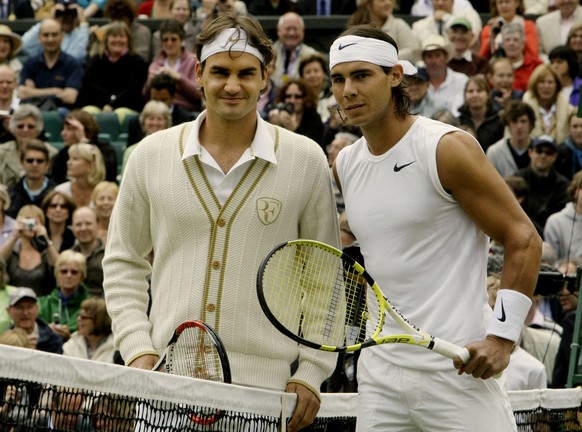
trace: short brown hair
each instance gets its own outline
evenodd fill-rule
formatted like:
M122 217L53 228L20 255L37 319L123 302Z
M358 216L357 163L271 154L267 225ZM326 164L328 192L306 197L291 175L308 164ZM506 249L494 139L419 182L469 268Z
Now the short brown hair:
M21 162L24 161L26 152L29 151L35 151L42 152L46 158L46 162L50 162L49 152L47 147L45 143L38 139L34 139L25 144L20 154L20 158Z

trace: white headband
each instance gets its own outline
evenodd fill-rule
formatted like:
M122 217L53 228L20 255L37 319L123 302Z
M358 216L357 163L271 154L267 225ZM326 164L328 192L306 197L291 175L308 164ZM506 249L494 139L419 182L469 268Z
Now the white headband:
M404 74L409 75L414 75L418 70L408 61L398 59L396 48L389 43L378 39L361 37L359 36L350 35L343 36L335 40L330 49L330 70L337 64L348 62L369 62L381 66L392 67L399 63L403 68Z
M209 57L217 53L234 51L239 52L245 52L258 58L264 64L264 57L259 50L254 47L248 42L248 38L244 29L230 28L223 31L214 39L202 47L200 62L204 62Z

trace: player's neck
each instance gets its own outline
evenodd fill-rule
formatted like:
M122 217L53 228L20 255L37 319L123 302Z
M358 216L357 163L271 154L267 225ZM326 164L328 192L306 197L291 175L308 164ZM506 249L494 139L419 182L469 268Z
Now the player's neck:
M393 113L391 119L383 122L379 121L376 123L360 127L366 140L370 151L373 155L380 155L385 153L397 144L408 131L417 117L407 114L404 119L396 118Z
M255 110L240 120L232 120L222 118L209 110L199 132L199 137L200 143L204 146L210 144L226 148L246 148L250 146L254 137L257 126L257 116Z

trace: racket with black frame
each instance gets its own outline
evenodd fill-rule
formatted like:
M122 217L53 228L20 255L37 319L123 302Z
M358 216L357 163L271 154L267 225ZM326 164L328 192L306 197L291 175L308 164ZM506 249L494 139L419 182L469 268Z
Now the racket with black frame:
M164 371L171 374L226 383L231 383L231 376L230 365L224 345L217 334L211 326L200 320L182 322L175 330L164 353L152 370L159 371ZM210 413L196 413L190 414L190 418L195 424L206 425L214 423L223 417L224 413L220 410L215 410Z
M268 253L260 265L257 278L257 294L262 309L269 321L282 333L300 344L316 349L331 352L350 352L381 344L398 343L414 345L428 349L451 359L458 355L466 365L470 357L468 350L431 335L412 324L390 303L372 277L360 264L340 250L321 242L299 239L280 244ZM381 335L387 315L403 329L402 334Z

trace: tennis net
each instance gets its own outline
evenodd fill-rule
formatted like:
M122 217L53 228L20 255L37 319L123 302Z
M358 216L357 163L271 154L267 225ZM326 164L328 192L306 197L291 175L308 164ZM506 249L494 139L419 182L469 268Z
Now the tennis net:
M37 431L50 430L73 431L151 431L155 432L178 431L284 431L286 422L294 408L294 395L281 392L211 382L78 359L31 350L0 345L0 431ZM509 393L520 432L581 431L577 416L582 399L582 389L538 390ZM355 430L356 416L356 398L354 394L324 394L320 411L311 431L347 432Z

